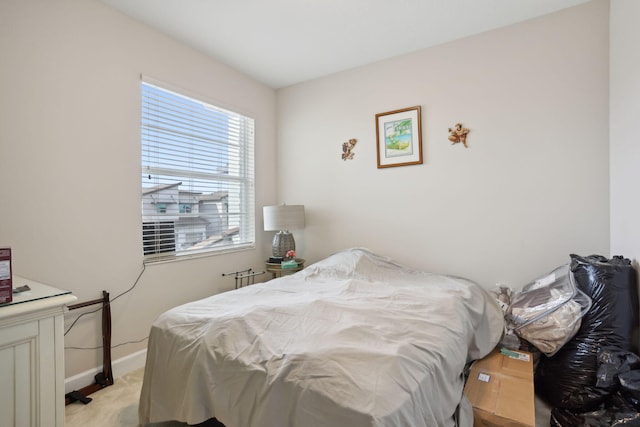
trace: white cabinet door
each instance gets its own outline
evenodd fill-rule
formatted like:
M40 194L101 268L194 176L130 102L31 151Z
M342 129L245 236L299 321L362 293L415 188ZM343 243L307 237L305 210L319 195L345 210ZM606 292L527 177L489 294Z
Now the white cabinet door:
M0 426L33 426L37 417L37 396L38 392L36 388L37 379L38 333L38 320L5 328L0 335L0 382L0 400L2 409L0 413Z

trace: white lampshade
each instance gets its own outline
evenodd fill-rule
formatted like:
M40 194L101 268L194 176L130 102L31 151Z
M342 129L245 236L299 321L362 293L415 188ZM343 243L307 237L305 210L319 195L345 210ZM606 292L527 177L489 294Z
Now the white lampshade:
M264 231L275 231L295 229L300 229L304 228L305 224L304 205L284 205L272 206L267 206L263 207L264 227Z

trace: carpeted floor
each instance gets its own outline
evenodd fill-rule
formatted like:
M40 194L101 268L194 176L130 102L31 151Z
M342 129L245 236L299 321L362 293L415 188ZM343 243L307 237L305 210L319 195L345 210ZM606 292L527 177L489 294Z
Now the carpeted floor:
M138 402L140 394L141 382L144 367L125 375L115 379L113 385L98 391L88 396L93 400L86 405L79 402L75 402L66 406L65 411L65 427L97 426L114 426L138 427Z
M98 391L88 396L93 400L87 405L77 402L67 405L65 409L65 427L138 427L138 405L144 368L140 368L126 375L115 379L113 385ZM173 421L169 422L152 424L153 427L184 427L188 424ZM213 420L198 425L198 427L218 427L222 425Z
M92 401L86 405L76 402L66 406L65 411L65 427L138 427L138 404L144 368L141 368L126 375L115 379L113 385L90 395ZM536 427L549 427L549 410L536 398ZM152 424L153 427L184 427L188 424L175 422ZM214 420L197 425L200 427L217 427L221 425Z

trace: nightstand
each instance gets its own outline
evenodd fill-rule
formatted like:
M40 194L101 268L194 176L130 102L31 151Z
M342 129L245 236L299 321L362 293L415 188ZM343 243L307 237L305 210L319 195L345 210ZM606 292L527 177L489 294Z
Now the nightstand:
M297 272L303 269L304 267L305 260L300 258L294 258L298 265L294 268L287 268L283 269L280 263L273 263L265 262L266 271L272 273L272 278L276 278Z

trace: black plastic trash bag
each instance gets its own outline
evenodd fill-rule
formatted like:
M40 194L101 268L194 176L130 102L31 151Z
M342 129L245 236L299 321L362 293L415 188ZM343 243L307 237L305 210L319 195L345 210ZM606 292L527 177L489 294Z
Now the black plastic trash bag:
M636 410L640 411L640 370L633 370L628 372L619 374L618 378L620 385L622 395L629 403L633 405Z
M590 426L594 427L629 426L640 426L640 417L638 397L640 397L640 357L634 353L620 351L609 348L602 348L598 353L598 360L599 366L597 375L598 379L596 387L611 390L611 394L606 399L596 410L582 413L575 413L568 409L554 408L551 413L550 426L565 427Z
M619 394L618 393L610 395L605 405L601 405L601 408L593 411L582 413L574 413L567 409L555 408L551 410L550 426L555 427L577 427L581 426L596 427L640 427L640 413Z
M603 347L598 352L597 359L599 365L596 376L596 387L606 389L612 391L618 388L619 384L624 380L631 388L635 387L635 374L631 374L632 370L640 368L640 357L634 353L627 351L621 351L615 348ZM636 371L639 375L640 371Z
M576 412L584 412L596 410L612 392L608 388L596 388L598 364L597 356L600 349L605 347L627 352L632 349L631 336L636 333L638 306L636 273L628 259L617 257L610 259L596 255L585 257L572 254L570 267L579 289L592 299L592 306L582 319L582 323L576 335L559 350L553 357L542 357L536 370L535 379L536 392L553 407L567 409Z

